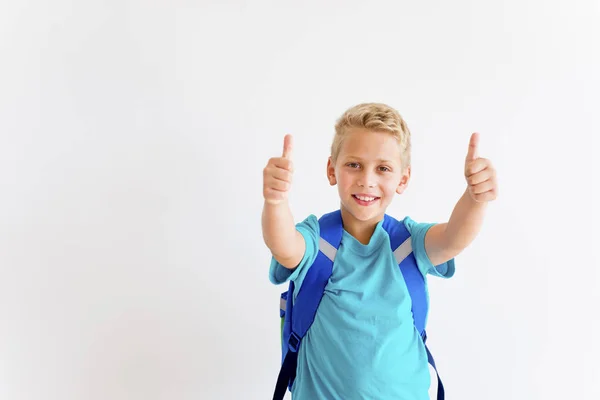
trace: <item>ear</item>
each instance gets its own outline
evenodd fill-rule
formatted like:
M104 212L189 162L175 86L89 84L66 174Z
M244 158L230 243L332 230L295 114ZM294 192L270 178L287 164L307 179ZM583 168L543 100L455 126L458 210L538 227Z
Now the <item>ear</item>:
M337 181L335 175L335 170L334 165L331 159L331 157L328 158L327 169L327 177L330 184L332 186L336 185Z
M402 175L400 182L396 189L396 193L401 194L404 192L408 185L410 179L411 173L411 166L407 167Z

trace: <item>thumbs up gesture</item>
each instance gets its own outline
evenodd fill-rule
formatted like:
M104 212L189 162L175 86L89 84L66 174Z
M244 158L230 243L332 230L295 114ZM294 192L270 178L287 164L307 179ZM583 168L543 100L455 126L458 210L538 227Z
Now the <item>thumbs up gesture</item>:
M479 157L479 133L473 133L470 139L468 152L465 161L465 176L468 186L468 191L472 199L478 202L488 202L496 199L498 192L496 172L490 160Z
M292 147L293 143L291 135L286 135L284 139L283 152L281 157L271 158L263 171L263 194L266 203L273 204L278 204L287 201L288 195L291 185L293 172L292 155Z

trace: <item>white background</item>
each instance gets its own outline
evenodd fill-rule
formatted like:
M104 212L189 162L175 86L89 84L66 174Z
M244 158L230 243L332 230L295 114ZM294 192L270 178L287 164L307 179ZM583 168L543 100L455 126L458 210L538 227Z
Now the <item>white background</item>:
M470 133L480 131L482 156L492 159L499 173L501 197L491 205L483 230L471 247L457 258L457 274L450 280L431 279L430 344L447 387L448 399L600 399L598 195L591 192L598 179L599 91L600 7L598 1L435 1L355 2L206 1L3 1L0 7L0 399L36 399L137 400L168 399L270 399L279 367L278 297L283 288L268 283L269 254L261 238L262 170L269 157L280 155L284 134L294 134L296 175L290 201L297 221L338 208L337 193L325 180L325 167L336 118L348 107L364 101L386 102L400 110L413 134L413 178L407 191L387 211L398 219L407 214L419 221L446 221L465 186L462 170Z

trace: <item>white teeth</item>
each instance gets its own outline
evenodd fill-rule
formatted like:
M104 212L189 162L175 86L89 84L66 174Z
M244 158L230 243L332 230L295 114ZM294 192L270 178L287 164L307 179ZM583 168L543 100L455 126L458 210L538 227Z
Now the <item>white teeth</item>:
M360 196L356 195L357 198L363 201L372 201L376 198L374 197L368 197Z

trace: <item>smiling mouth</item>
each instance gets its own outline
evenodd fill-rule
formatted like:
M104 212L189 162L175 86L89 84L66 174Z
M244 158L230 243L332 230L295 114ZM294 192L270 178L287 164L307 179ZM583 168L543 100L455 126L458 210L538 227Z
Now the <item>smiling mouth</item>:
M380 197L373 196L357 195L353 194L352 196L356 201L359 205L367 206L372 204L376 202L376 201L380 199Z

